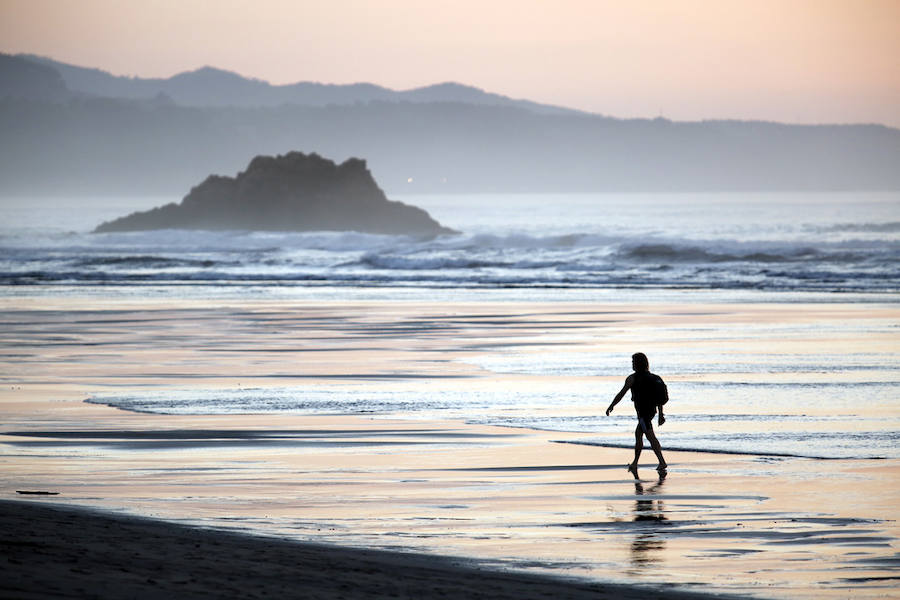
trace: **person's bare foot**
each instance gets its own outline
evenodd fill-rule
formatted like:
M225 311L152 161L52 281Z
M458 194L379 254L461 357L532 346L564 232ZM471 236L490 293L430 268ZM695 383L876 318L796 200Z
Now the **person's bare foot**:
M667 471L667 465L666 463L662 463L658 465L656 469L657 471L662 473Z
M627 470L632 473L635 478L638 478L637 467L635 464L631 463L627 465Z

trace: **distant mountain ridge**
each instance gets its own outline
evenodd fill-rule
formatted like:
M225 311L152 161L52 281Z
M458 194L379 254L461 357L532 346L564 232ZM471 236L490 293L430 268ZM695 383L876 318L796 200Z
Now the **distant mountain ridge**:
M315 84L276 86L215 69L202 69L163 80L114 77L102 71L0 54L0 195L179 194L210 173L238 172L253 155L278 155L295 151L325 155L339 161L362 156L387 194L452 193L812 191L835 190L900 190L900 129L876 125L796 125L754 121L673 122L666 119L621 119L551 107L546 110L456 84L445 84L399 93L369 84L334 86ZM273 104L273 94L295 93L301 88L307 89L305 104L292 101ZM237 99L249 105L222 104Z
M51 66L38 62L23 60L21 58L0 53L0 98L10 97L33 100L53 101L63 101L71 98L72 94L58 71Z
M107 97L143 100L163 95L182 106L211 107L271 107L289 104L312 106L343 105L376 101L391 102L460 102L472 104L517 107L541 114L555 114L578 113L582 111L511 98L458 83L449 82L401 91L397 91L370 83L340 84L326 84L314 82L301 82L283 85L273 85L263 80L245 77L233 72L208 66L177 74L168 78L145 78L116 76L100 69L81 67L34 55L20 54L16 57L35 64L53 68L59 73L68 89L76 93Z

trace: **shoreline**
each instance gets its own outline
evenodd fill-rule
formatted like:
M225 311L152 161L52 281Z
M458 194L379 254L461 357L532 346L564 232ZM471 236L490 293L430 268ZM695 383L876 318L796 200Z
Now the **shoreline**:
M191 421L86 406L99 422L94 430L34 430L35 438L13 441L12 446L52 456L59 449L92 455L89 480L63 475L51 464L0 485L1 494L11 496L18 490L56 492L60 495L0 498L0 519L13 519L0 543L13 562L2 566L28 579L32 559L14 554L24 550L50 555L43 541L65 534L74 548L88 548L88 569L77 564L81 552L66 548L52 561L76 569L57 573L61 586L74 582L101 598L105 588L80 572L97 573L110 559L96 543L158 565L152 573L139 572L138 579L150 587L134 597L192 597L191 578L172 578L164 595L155 576L173 569L143 544L175 529L206 537L201 572L241 573L228 584L242 587L220 594L254 598L253 578L242 581L254 558L246 556L233 566L232 543L253 554L244 544L284 545L285 552L315 552L314 560L328 565L374 559L367 585L402 598L545 598L544 586L566 590L562 598L705 598L881 596L900 575L891 551L900 537L894 515L898 461L826 461L667 451L668 477L653 471L654 457L645 455L637 480L624 470L628 449L595 447L585 454L583 445L556 443L543 432L441 422L371 420L357 416L283 417L276 429L267 415L192 417ZM383 588L398 569L425 569L442 592ZM323 595L303 594L313 598L376 598L351 582L325 584ZM144 533L97 540L122 528L102 519L147 525ZM301 571L278 571L272 581L312 581ZM479 597L481 586L453 588L455 579L480 580L493 592ZM104 456L123 456L125 465L104 473ZM344 566L327 577L337 581L357 570ZM266 595L290 596L291 588L263 588ZM40 508L68 514L62 517L31 514ZM128 581L135 573L124 564ZM66 534L55 522L72 527Z
M5 533L0 544L5 561L0 562L0 595L5 597L44 598L73 595L101 598L198 598L202 597L354 599L361 598L522 599L556 598L576 600L592 598L700 600L747 597L588 581L479 567L474 560L411 553L341 547L201 528L144 517L119 515L86 508L0 499L0 525Z
M656 590L798 598L884 597L900 577L899 460L818 460L752 455L680 452L661 439L670 467L668 478L657 477L652 452L643 456L640 481L624 471L631 449L556 442L581 440L585 434L469 423L438 411L415 419L401 409L393 416L269 412L218 414L134 412L84 401L93 394L137 392L167 403L173 390L205 394L212 408L228 400L222 391L290 386L290 395L301 398L311 390L333 390L405 400L476 391L509 396L510 417L532 411L516 394L553 394L563 402L546 406L544 416L593 415L592 405L567 405L565 396L590 387L589 398L616 391L622 380L617 374L499 373L470 358L509 352L549 360L567 352L603 358L634 348L693 354L692 363L713 360L735 348L758 355L863 352L891 356L896 329L857 324L896 322L897 308L868 306L548 304L272 303L251 300L205 304L190 300L104 301L38 300L27 305L6 298L0 394L0 498L15 498L15 490L60 492L59 496L27 498L25 507L80 506L230 532L249 531L308 544L366 552L409 551L413 557L456 556L487 571L530 571L534 576L645 591ZM34 550L54 535L31 539L27 530L2 536L12 550ZM678 410L688 414L709 410L698 395L677 399ZM221 540L204 556L230 561ZM91 545L91 534L74 529L70 543ZM634 422L623 417L615 435L627 436ZM786 378L761 370L758 379L777 384ZM836 382L865 376L855 371L831 375ZM864 402L845 412L872 418ZM96 587L84 573L61 572ZM240 579L245 569L239 565L224 576ZM828 410L809 402L808 415ZM819 380L819 372L807 366L807 379ZM89 563L106 569L102 553ZM708 379L729 381L729 371ZM466 411L480 410L476 396Z
M702 304L740 307L744 305L798 305L807 304L825 307L847 305L856 305L896 307L900 302L897 291L875 291L761 290L756 288L648 287L621 285L594 287L552 286L511 288L505 287L436 285L411 287L391 285L353 287L330 284L283 284L261 284L253 288L254 303L276 305L295 302L316 304L405 303L410 305L439 304L528 306L538 304L574 305L595 303L653 307L662 304ZM37 302L61 306L112 300L121 305L170 305L181 303L198 305L248 303L245 284L216 284L192 282L144 283L140 285L109 283L99 286L67 284L38 284L24 283L5 286L0 303ZM522 296L509 296L510 289L528 292ZM179 295L172 295L172 288L179 290ZM136 286L143 294L135 295Z
M860 457L855 456L845 457L833 457L817 456L772 452L756 452L732 450L689 448L674 446L666 446L665 451L670 452L741 456L745 457L801 459L829 461L877 461L890 460L890 457L882 456ZM625 450L631 450L633 445L597 442L582 440L550 440L555 443L577 445ZM652 448L645 442L642 450L652 452ZM560 432L564 433L576 433L574 432Z

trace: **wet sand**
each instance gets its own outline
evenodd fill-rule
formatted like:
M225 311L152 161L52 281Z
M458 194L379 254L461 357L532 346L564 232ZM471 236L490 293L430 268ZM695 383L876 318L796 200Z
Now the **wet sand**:
M178 416L130 413L83 401L97 391L196 387L337 384L351 380L382 389L440 380L442 387L547 385L538 378L492 376L455 358L488 348L536 343L576 344L605 335L615 343L641 344L641 331L627 324L715 327L718 320L802 320L856 318L887 308L824 306L632 307L399 305L288 306L256 303L215 306L122 301L101 307L46 300L23 307L7 300L4 308L0 449L0 497L28 502L2 506L11 523L5 552L40 552L50 530L85 519L24 512L53 503L245 533L262 533L294 542L330 544L314 561L387 550L405 553L376 559L375 574L396 573L396 561L426 570L435 581L453 581L457 556L504 590L518 570L591 582L572 586L572 598L587 592L629 597L610 583L629 584L642 597L647 587L670 596L672 590L800 598L890 596L900 576L898 552L899 461L819 460L671 452L668 478L656 477L652 453L646 453L637 482L624 469L629 450L579 445L580 435L471 425L459 422L337 415L224 415ZM102 552L75 570L58 568L59 586L92 585L101 594L111 558ZM207 553L203 569L231 571L234 585L260 586L228 561L230 551ZM158 585L189 586L176 570L163 577L138 575L128 584L153 598ZM338 584L312 583L305 597L336 597L358 581L355 573ZM176 536L210 535L154 522L128 522ZM94 535L75 527L69 548L90 547ZM11 576L27 578L32 561L8 562ZM140 534L131 553L160 552ZM19 496L15 490L59 492L58 497ZM562 584L525 578L533 591ZM217 537L222 548L255 541ZM275 554L312 551L309 546L286 546ZM381 587L374 579L347 597ZM286 570L272 581L301 576ZM457 597L477 597L464 585Z
M642 589L632 586L573 581L560 578L479 569L463 560L404 553L345 548L201 529L144 518L113 515L68 507L20 502L0 501L0 550L4 559L0 564L0 597L21 599L65 597L114 598L307 598L311 599L396 598L421 599L606 599L671 598L675 600L698 600L722 596Z

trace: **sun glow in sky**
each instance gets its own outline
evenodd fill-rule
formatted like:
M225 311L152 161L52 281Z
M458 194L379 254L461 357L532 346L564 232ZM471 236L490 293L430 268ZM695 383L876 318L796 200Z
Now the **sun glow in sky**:
M39 54L70 63L101 68L120 75L162 77L208 65L279 84L300 81L335 83L370 82L401 90L452 80L514 97L567 106L619 117L666 117L678 120L713 118L762 119L789 122L877 122L900 128L900 0L651 0L628 2L613 0L251 0L0 0L0 52Z

